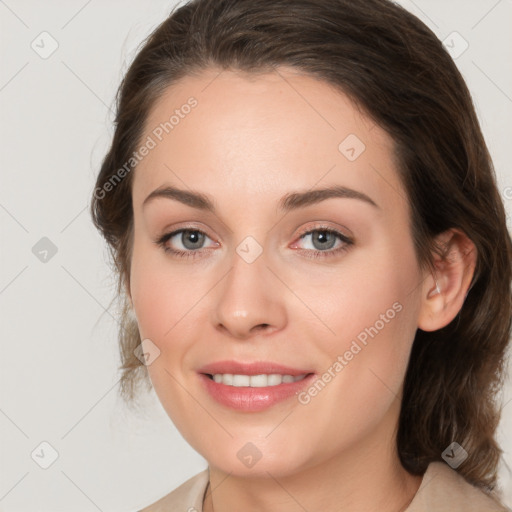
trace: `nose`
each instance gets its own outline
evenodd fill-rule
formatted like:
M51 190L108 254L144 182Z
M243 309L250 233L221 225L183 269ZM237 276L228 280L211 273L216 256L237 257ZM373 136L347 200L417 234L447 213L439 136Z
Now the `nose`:
M235 252L232 261L232 266L225 277L214 290L215 304L212 309L213 325L225 335L241 340L246 340L258 334L268 334L281 329L286 325L285 293L286 289L267 266L268 263L264 252L254 261L249 263Z

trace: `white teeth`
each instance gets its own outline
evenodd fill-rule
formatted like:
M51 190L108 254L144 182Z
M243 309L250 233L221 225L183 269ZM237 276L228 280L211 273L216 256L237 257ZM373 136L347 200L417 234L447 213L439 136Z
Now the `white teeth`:
M216 383L220 383L236 387L260 387L275 386L284 383L288 383L295 382L304 378L306 374L296 376L276 374L245 375L237 374L214 374L213 379Z
M268 378L266 375L255 375L250 377L250 386L253 387L262 387L267 386Z
M232 382L232 386L239 387L245 386L249 386L250 384L250 376L246 375L236 375L236 373L233 377Z
M278 374L271 374L267 376L267 385L269 386L278 385L282 383L282 376Z

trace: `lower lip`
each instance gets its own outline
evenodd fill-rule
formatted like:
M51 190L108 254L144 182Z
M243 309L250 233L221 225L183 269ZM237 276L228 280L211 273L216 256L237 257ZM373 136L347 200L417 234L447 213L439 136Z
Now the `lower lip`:
M304 387L309 386L312 381L315 377L315 374L310 374L300 381L279 384L274 386L258 387L239 387L231 386L216 382L204 374L199 374L202 382L210 396L219 403L223 405L239 411L254 412L262 411L299 393Z

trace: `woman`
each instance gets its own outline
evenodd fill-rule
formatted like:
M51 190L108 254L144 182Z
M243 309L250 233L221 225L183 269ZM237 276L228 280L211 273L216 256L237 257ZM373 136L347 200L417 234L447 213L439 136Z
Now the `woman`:
M119 89L115 135L97 180L92 206L93 220L109 244L119 274L118 291L124 302L120 339L123 362L123 395L132 400L139 380L153 387L166 411L186 440L208 461L208 468L145 509L216 511L377 510L381 512L449 510L503 511L495 489L500 450L494 437L500 414L494 397L500 386L510 329L511 243L492 165L466 85L441 43L424 24L400 7L386 0L195 0L179 8L153 32L135 58Z

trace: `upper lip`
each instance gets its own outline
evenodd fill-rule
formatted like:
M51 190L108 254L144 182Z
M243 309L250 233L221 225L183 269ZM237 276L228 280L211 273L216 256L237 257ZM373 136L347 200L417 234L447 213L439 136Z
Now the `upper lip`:
M244 363L231 360L226 360L208 364L199 369L199 373L214 375L215 374L232 374L249 375L272 374L290 375L295 376L313 373L309 370L295 368L268 361L261 361L248 363Z

